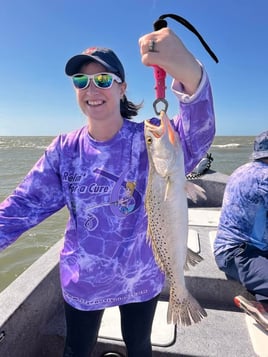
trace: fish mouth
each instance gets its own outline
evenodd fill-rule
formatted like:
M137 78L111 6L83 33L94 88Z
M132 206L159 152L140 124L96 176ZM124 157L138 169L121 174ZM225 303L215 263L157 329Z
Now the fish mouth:
M162 125L158 126L153 124L146 120L145 123L146 129L149 130L149 131L153 136L157 138L161 138L163 136L164 132Z
M145 121L145 125L147 130L149 130L149 132L153 134L156 138L160 138L165 134L167 126L163 117L166 117L166 115L161 114L165 112L161 111L160 116L160 126L152 124L150 121L146 120Z
M154 137L159 139L167 133L170 141L172 145L174 145L176 141L174 130L171 124L169 119L164 111L161 111L160 116L160 125L158 126L151 123L147 120L145 122L146 129L151 133Z

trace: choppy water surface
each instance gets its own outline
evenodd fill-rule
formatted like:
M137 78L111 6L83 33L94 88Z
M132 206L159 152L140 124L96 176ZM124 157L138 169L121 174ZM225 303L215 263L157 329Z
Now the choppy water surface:
M42 223L40 225L25 233L10 247L0 253L0 291L2 290L33 262L51 246L63 236L66 222L68 214L66 210L62 210ZM52 140L52 137L38 137L0 137L0 201L4 200L7 195L12 191L43 153L45 149ZM248 137L227 136L223 137L216 137L209 151L214 159L212 163L211 169L222 172L226 174L231 174L235 168L247 162L252 150L254 137Z

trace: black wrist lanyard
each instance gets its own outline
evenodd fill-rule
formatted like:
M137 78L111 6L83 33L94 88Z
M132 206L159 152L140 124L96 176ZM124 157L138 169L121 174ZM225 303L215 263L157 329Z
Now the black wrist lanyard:
M182 17L178 15L174 14L164 14L159 17L159 19L154 22L154 29L155 31L159 30L164 27L167 27L167 21L163 19L169 17L173 19L179 23L185 26L185 27L196 35L206 50L215 61L216 63L220 62L214 53L200 34L194 27L192 24Z
M167 100L165 98L165 87L166 89L165 82L166 72L161 68L157 66L153 66L154 68L155 86L156 94L156 98L153 104L154 109L156 114L159 115L161 111L167 112L168 104ZM183 25L197 36L200 41L206 50L209 54L215 61L217 63L219 62L217 57L200 34L194 27L194 26L181 16L174 14L165 14L160 16L158 20L157 19L153 24L155 32L167 26L167 22L165 18L169 17L173 19ZM157 107L160 102L163 106L163 109L159 110Z

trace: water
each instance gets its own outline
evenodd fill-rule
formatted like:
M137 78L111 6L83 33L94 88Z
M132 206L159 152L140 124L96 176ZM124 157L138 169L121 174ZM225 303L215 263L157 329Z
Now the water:
M230 175L236 168L249 161L253 150L253 143L256 136L219 136L214 139L212 146L209 151L214 159L212 163L211 169Z
M12 245L0 253L0 292L22 272L55 243L63 236L67 214L66 210L62 210L39 225L31 230L25 233ZM53 137L0 137L0 203L13 190L43 153L48 144L52 141Z
M12 245L4 251L0 253L0 292L7 286L20 274L51 246L63 236L66 222L68 215L67 210L65 208L36 227L25 233ZM45 149L52 140L52 137L0 137L0 202L6 198L23 178L37 160L43 153ZM209 151L214 159L212 163L211 169L224 173L229 175L239 166L247 162L252 151L254 136L218 136L215 139Z

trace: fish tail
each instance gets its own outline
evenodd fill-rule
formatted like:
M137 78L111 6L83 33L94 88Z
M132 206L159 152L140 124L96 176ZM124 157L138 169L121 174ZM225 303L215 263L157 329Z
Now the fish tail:
M185 185L185 189L187 194L187 197L193 201L195 204L197 201L198 197L203 198L201 199L207 200L207 198L205 194L205 190L201 187L200 186L193 183L189 181L186 181Z
M189 326L193 323L197 323L201 321L203 317L206 317L207 315L206 311L202 308L195 298L190 294L186 288L182 298L178 298L174 292L170 291L170 296L167 314L167 323L171 325L171 323L185 326Z

